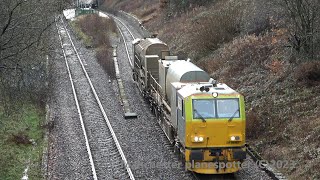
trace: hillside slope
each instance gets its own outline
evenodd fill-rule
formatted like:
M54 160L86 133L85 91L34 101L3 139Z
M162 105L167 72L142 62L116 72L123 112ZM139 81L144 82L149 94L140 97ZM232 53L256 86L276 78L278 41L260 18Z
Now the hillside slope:
M294 42L300 43L297 35L292 36L292 26L286 19L286 9L280 4L269 1L256 0L210 1L188 1L190 4L176 4L167 0L154 0L144 1L140 0L122 1L106 0L105 5L133 13L140 18L146 27L153 33L157 33L159 38L169 44L173 53L178 55L182 58L190 58L199 66L211 74L213 78L225 83L245 95L247 110L247 135L249 143L255 146L265 159L281 161L287 160L296 162L294 166L279 168L291 179L320 179L320 173L320 118L320 67L319 54L307 52L305 47L296 47ZM313 51L315 51L318 47L314 44ZM313 41L318 41L316 36Z

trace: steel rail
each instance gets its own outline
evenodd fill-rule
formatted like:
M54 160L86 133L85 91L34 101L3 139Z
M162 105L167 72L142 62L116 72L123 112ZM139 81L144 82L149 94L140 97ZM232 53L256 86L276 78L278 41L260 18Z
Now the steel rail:
M257 152L248 144L244 145L246 146L247 154L252 158L254 162L259 164L260 167L259 168L266 172L269 176L270 177L274 180L285 180L287 179L282 173L278 172L275 168L271 167L268 163L265 163L268 161L266 161L260 156L258 152Z
M84 135L87 152L89 156L89 160L91 165L91 168L94 180L97 180L97 176L93 159L90 146L83 120L82 114L79 103L73 80L72 77L69 65L67 61L67 56L65 50L64 51L62 40L58 26L56 21L56 25L61 46L66 65L69 78L72 89L73 94L77 109L82 129ZM65 31L67 30L65 29L64 29Z
M125 40L124 34L123 33L121 29L117 23L117 27L121 35L124 42L125 47L127 56L131 67L133 70L134 65L133 67L132 57L131 59L127 44ZM113 15L109 15L111 16L116 20L119 22L120 22L121 25L126 28L126 29L129 33L133 40L135 39L135 37L128 27L118 18Z
M133 39L135 39L135 37L131 31L129 29L120 19L113 15L111 15L111 16L122 24L128 31Z
M89 84L93 94L99 106L101 112L108 127L114 141L116 145L117 149L120 154L122 160L124 164L129 176L131 180L133 180L135 179L128 163L122 149L109 120L104 109L100 100L93 85L91 80L85 68L81 58L76 48L68 31L62 19L61 20L68 37L75 52L82 69L84 73ZM72 77L71 76L71 81L72 81ZM71 75L71 74L69 75L70 77Z
M130 56L126 41L125 40L124 34L123 33L117 24L117 27L121 35L124 42L125 47L127 56L128 58L128 60L132 69L135 67L133 67L132 58Z

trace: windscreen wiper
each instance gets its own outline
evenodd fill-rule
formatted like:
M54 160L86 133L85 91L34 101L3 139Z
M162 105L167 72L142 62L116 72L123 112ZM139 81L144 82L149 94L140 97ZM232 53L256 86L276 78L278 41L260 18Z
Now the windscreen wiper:
M199 118L200 117L203 122L206 122L205 118L195 109L194 108L194 112L198 114Z
M232 121L236 114L239 110L238 108L229 119L228 122L231 122Z

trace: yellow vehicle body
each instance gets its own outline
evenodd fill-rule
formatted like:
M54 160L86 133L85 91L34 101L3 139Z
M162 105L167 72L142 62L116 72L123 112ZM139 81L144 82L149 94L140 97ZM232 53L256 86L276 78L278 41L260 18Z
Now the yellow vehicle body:
M240 169L242 161L245 159L245 108L244 97L240 94L234 91L228 93L224 92L218 93L212 91L210 92L197 92L183 99L185 122L185 137L181 138L186 140L182 142L185 150L185 157L186 167L188 170L203 174L223 174L236 172ZM193 102L201 100L199 101L227 102L224 100L231 100L238 103L238 112L232 113L224 117L211 118L199 117L195 117L194 106ZM213 93L219 94L217 97L213 97ZM198 141L194 141L197 136ZM203 141L199 141L200 138Z

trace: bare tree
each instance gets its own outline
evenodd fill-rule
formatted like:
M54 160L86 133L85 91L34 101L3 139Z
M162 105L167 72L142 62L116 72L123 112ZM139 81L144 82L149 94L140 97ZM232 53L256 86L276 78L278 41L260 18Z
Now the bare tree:
M202 6L207 4L210 3L217 2L213 0L161 0L159 1L163 8L164 7L169 7L171 12L176 13L182 13L187 11L189 7L194 6L192 5Z
M1 95L0 102L4 105L3 101L13 101L11 100L27 97L26 93L39 98L38 93L45 90L46 72L46 57L52 48L51 39L54 32L52 28L55 22L55 15L63 10L64 4L64 0L46 0L42 1L34 0L0 0L0 7L1 8L0 15L0 97Z
M319 27L320 27L319 23L320 1L318 0L281 0L281 3L285 9L287 13L290 25L289 29L291 36L290 42L295 49L299 52L303 51L309 55L313 56L315 52L315 45L319 38L317 34L319 31Z

